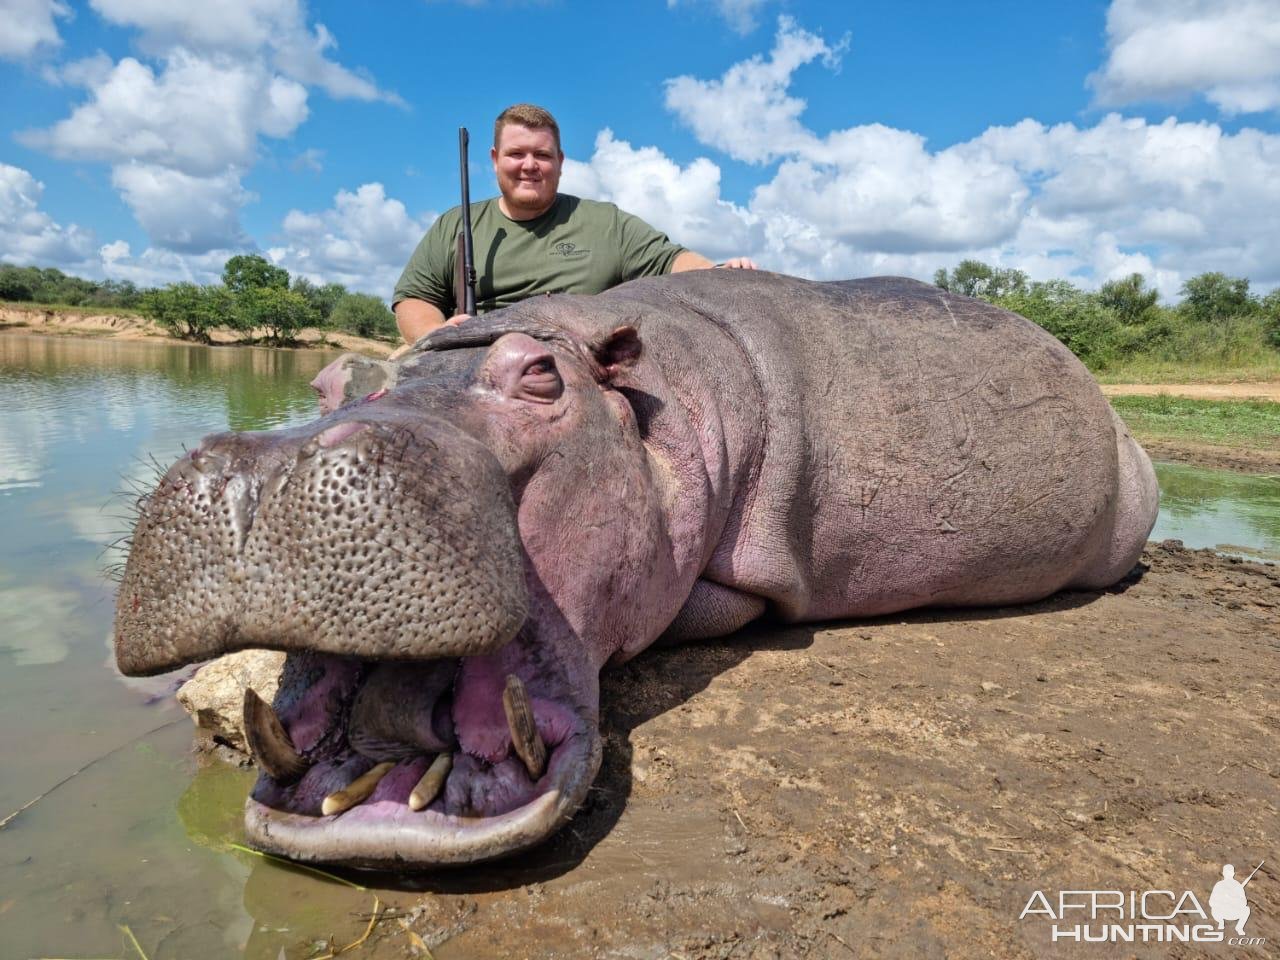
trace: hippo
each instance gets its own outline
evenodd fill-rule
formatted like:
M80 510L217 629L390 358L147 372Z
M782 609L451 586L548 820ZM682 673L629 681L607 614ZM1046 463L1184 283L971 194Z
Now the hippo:
M485 861L530 848L559 830L581 805L600 765L599 673L654 644L728 635L763 617L787 623L876 616L914 608L1021 604L1066 588L1096 590L1117 582L1134 568L1158 510L1154 470L1081 363L1051 335L1016 314L906 278L876 278L824 283L760 272L714 270L633 281L596 296L544 296L430 333L395 362L346 357L315 380L325 414L305 427L208 436L175 464L143 500L118 598L113 642L124 674L150 674L255 646L289 652L273 703L245 693L246 735L261 772L246 802L245 833L258 849L303 861L410 870Z

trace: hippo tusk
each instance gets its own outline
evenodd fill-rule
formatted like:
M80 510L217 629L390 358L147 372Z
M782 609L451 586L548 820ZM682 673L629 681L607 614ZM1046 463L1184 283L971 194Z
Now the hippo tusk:
M531 778L536 781L541 778L546 767L547 753L545 745L537 729L529 696L524 685L518 676L512 674L507 676L503 697L503 704L510 730L515 751L524 764Z
M437 756L409 795L408 805L414 812L424 810L439 794L452 767L452 753L442 752Z
M243 722L247 743L252 755L262 769L278 783L287 784L297 781L309 768L309 764L297 751L272 706L264 701L252 687L246 687L243 707Z
M321 808L322 815L327 816L339 814L361 803L369 797L382 779L396 764L390 760L378 764L351 782L346 788L333 792L324 798Z

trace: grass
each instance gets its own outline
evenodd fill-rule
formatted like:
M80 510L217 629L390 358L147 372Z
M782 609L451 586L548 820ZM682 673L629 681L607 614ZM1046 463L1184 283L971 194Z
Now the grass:
M1158 395L1154 396L1119 396L1109 398L1112 406L1140 441L1144 438L1194 441L1218 445L1259 449L1280 449L1280 403L1250 400L1204 400Z
M15 310L34 313L52 312L82 315L136 317L141 317L142 313L137 309L113 306L49 304L26 301L0 301L0 307Z
M1216 384L1250 382L1280 382L1280 354L1266 353L1247 363L1184 362L1143 358L1134 358L1094 373L1100 383L1168 384L1186 384L1193 383Z

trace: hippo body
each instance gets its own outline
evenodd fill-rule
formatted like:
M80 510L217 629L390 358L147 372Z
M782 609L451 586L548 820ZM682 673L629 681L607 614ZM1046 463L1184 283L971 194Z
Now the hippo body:
M791 622L874 615L923 606L1004 604L1036 600L1065 587L1102 588L1133 568L1156 516L1154 471L1079 361L1053 337L1015 314L899 277L822 284L762 273L711 271L634 281L597 297L542 297L429 335L396 365L349 358L316 379L329 415L302 429L212 437L173 467L145 504L118 602L116 648L122 670L145 674L250 645L293 651L271 713L253 712L264 772L247 805L246 832L259 847L298 858L376 867L471 862L527 848L560 827L577 809L599 765L598 670L655 642L724 635L765 614ZM381 761L389 770L366 802L335 816L321 815L320 801ZM503 682L522 680L547 760L531 767ZM441 794L420 812L404 802L433 754L453 757Z

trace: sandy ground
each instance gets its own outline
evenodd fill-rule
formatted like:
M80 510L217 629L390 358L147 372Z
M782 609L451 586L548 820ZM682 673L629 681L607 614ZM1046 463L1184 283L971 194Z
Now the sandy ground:
M83 336L127 340L154 340L179 343L154 322L144 317L107 314L84 314L44 309L18 308L11 306L0 306L0 332L34 333L57 336ZM338 332L309 329L299 333L299 346L303 348L319 347L357 352L381 358L387 356L393 345ZM239 342L240 334L225 330L214 330L211 336L214 344L233 344Z
M373 884L392 911L376 924L360 955L434 957L764 958L769 957L1111 957L1276 956L1280 943L1280 569L1228 560L1172 543L1150 547L1132 579L1107 592L1067 593L1027 607L926 613L860 623L751 629L725 641L652 651L604 678L606 762L585 810L549 846L506 865ZM1255 948L1169 944L1054 946L1045 917L1018 918L1034 890L1054 900L1062 889L1192 891L1204 906L1225 862L1247 869L1267 860L1247 890L1254 911L1246 932L1268 942ZM361 934L370 896L345 890L329 908L347 913L350 927L333 931L340 944ZM246 957L307 956L287 932L260 933Z

